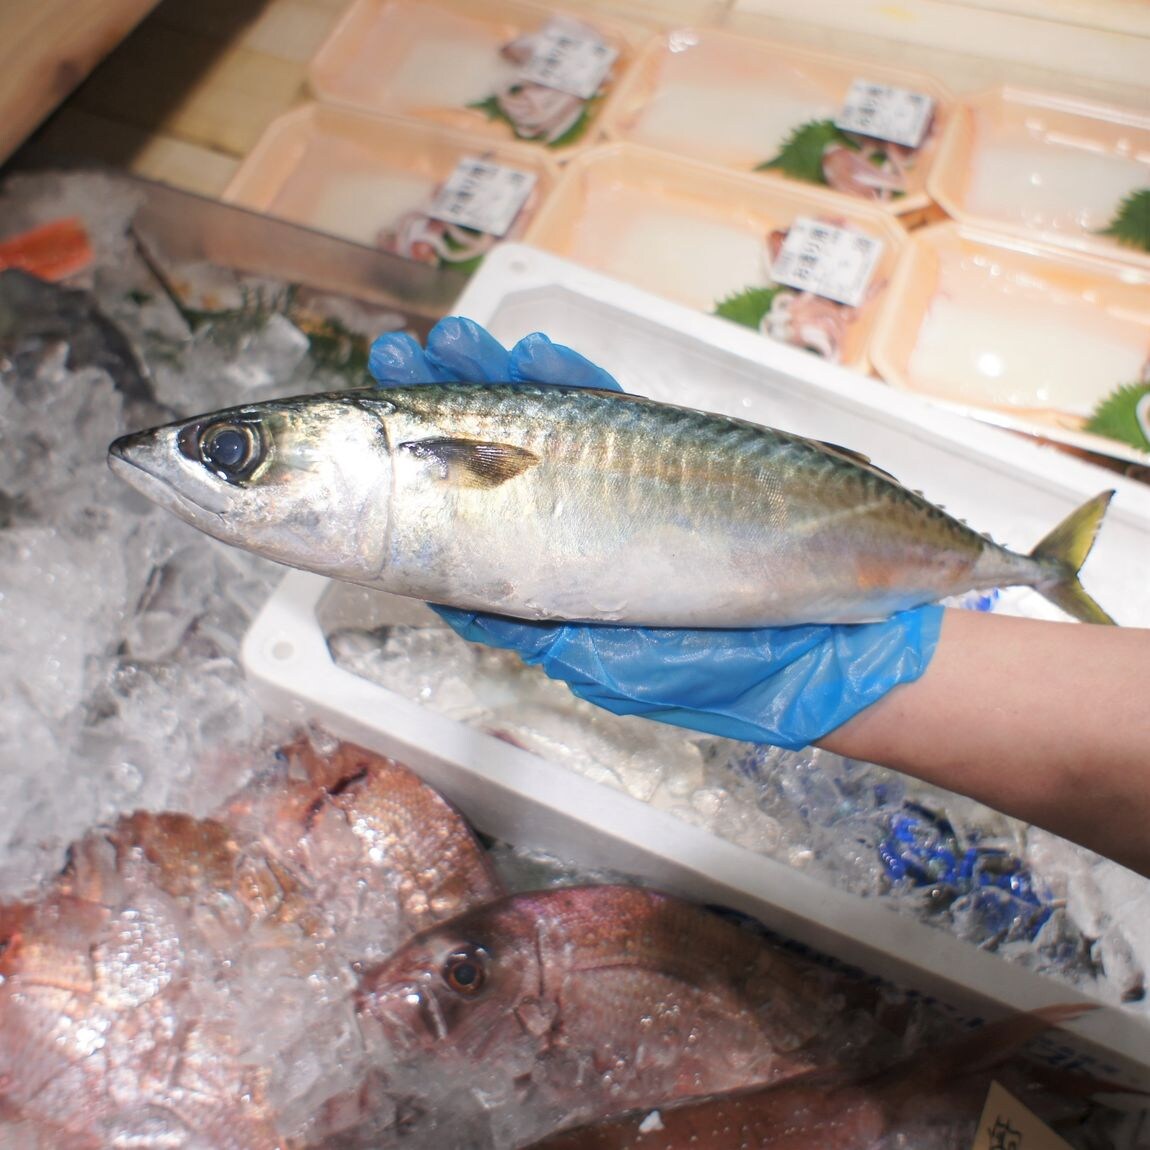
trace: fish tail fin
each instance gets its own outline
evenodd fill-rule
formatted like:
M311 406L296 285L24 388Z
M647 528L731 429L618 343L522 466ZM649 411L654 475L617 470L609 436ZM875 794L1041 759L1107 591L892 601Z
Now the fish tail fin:
M1036 589L1047 599L1079 621L1113 625L1114 621L1089 595L1081 585L1078 574L1092 547L1114 491L1110 490L1101 493L1074 510L1039 542L1030 554L1030 558L1055 569L1058 574L1049 581L1038 585Z
M988 1023L943 1045L937 1052L929 1056L917 1055L879 1074L871 1081L882 1090L886 1103L895 1111L922 1098L944 1093L953 1084L992 1069L1032 1039L1046 1031L1073 1020L1096 1008L1092 1005L1056 1004Z

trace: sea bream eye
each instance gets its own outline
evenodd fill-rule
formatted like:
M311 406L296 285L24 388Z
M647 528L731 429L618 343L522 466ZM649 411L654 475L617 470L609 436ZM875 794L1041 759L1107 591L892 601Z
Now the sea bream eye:
M202 462L223 479L233 481L245 478L255 470L263 459L263 444L257 428L247 424L231 422L218 422L203 427L198 434L197 445L198 456Z
M463 996L470 997L477 995L483 988L487 979L488 954L482 947L473 944L464 946L447 957L441 972L444 981L450 989Z

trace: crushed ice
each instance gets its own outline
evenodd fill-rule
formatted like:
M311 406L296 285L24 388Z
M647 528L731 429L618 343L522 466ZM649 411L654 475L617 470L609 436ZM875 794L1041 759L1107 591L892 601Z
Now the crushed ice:
M741 743L609 713L571 695L567 688L509 653L467 643L443 625L354 623L355 603L369 593L333 585L319 611L335 663L408 699L632 796L747 849L772 857L836 887L864 897L882 896L889 905L1029 969L1058 977L1105 1001L1145 1011L1144 971L1150 959L1150 930L1143 925L1150 882L1084 849L960 796L889 770L813 748L796 752ZM992 610L1008 596L976 595L963 604L972 610Z
M111 475L105 461L107 445L125 431L235 401L241 375L246 399L348 385L342 373L319 367L307 355L308 337L272 307L237 321L232 312L194 324L169 295L129 236L129 223L142 198L136 185L112 176L87 174L13 177L0 198L0 216L9 232L64 215L81 215L90 232L97 260L63 289L8 272L0 275L0 724L0 894L15 894L58 864L65 846L93 824L129 809L170 807L201 813L233 789L252 762L236 749L266 747L268 722L245 687L238 655L241 636L283 572L271 563L214 543L150 504ZM132 365L118 370L108 319L141 351L146 373L124 384ZM247 278L217 271L239 295Z
M58 868L67 845L92 826L139 807L204 813L238 786L284 732L261 712L243 683L238 647L247 626L283 573L272 564L213 542L146 501L111 476L104 461L107 443L127 429L235 401L344 385L343 376L316 363L303 332L280 311L267 309L243 323L192 321L161 288L127 232L140 195L114 176L12 178L0 198L6 233L67 214L83 216L98 256L93 269L74 280L142 352L149 373L134 392L98 364L70 364L66 342L21 343L4 285L0 282L0 848L0 897L15 897ZM736 842L860 893L878 895L1027 965L1080 980L1097 996L1141 1006L1150 947L1145 881L1077 847L895 774L818 752L784 752L700 736L597 710L506 654L464 644L447 629L394 628L384 633L344 628L330 638L340 664L438 711L559 762ZM903 824L904 843L937 868L939 852L986 848L1008 860L985 886L969 883L973 870L937 871L927 883L892 874L879 849L908 811L923 810L921 836ZM511 851L503 868L538 879L551 864ZM297 1087L302 1100L320 1070L301 1061ZM280 971L256 970L253 981L288 989ZM330 1049L347 1044L346 1019L335 1019ZM1034 929L1033 895L1048 914ZM273 1026L260 1041L279 1041Z

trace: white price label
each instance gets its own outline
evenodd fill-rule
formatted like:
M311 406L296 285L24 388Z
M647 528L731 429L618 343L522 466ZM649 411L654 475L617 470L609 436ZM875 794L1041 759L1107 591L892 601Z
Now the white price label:
M532 192L537 178L535 174L474 158L463 158L457 165L452 174L439 190L428 212L435 219L488 233L498 237L505 235Z
M561 90L582 99L589 99L599 90L618 54L617 50L606 43L585 26L561 20L552 20L536 35L533 55L520 74L524 80Z
M858 306L864 300L869 283L883 251L883 242L866 234L800 216L791 224L785 241L771 268L772 278L780 284L819 295L850 306Z
M922 143L934 111L934 101L928 94L855 78L834 124L840 129L914 148Z

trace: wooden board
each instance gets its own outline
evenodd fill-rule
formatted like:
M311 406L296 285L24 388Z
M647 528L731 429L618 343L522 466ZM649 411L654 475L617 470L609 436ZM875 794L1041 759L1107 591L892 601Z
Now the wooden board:
M156 0L104 0L100 3L78 3L74 0L19 0L0 6L0 160L4 160L152 8Z
M150 20L144 23L77 92L72 102L86 112L183 139L240 157L250 149L270 122L303 94L305 64L249 49L244 45Z
M238 158L177 136L99 116L67 103L17 155L20 165L31 168L69 167L75 165L93 165L122 170L206 196L220 197L241 163Z

